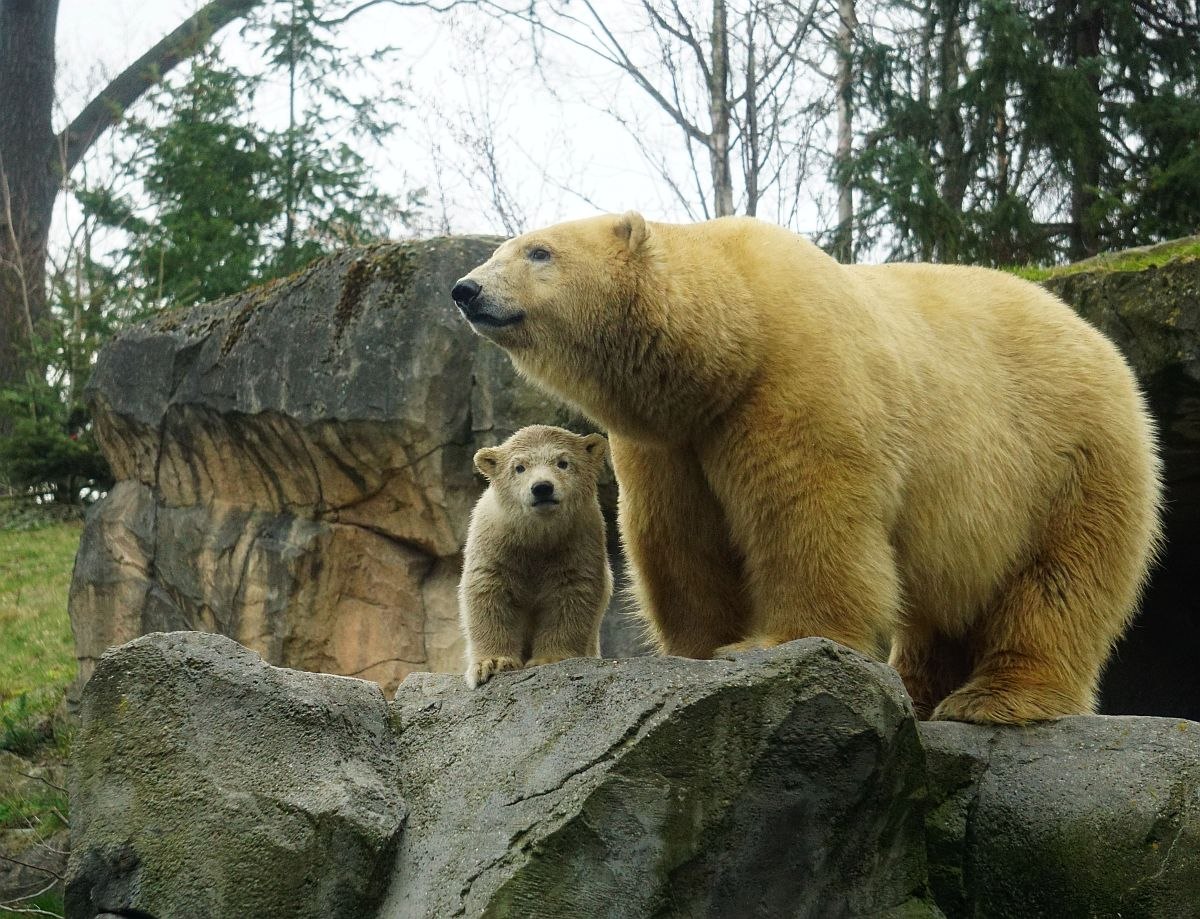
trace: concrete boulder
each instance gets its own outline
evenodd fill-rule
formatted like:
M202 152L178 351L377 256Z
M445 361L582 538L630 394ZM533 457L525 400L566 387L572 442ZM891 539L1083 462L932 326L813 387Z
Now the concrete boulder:
M923 831L924 763L908 699L894 673L824 639L810 639L732 661L698 662L672 658L603 662L577 660L498 678L474 693L452 676L413 675L391 705L400 748L400 778L411 813L380 919L468 915L591 919L625 917L937 916L926 900Z
M929 845L932 883L938 901L949 917L1155 917L1183 919L1200 915L1200 723L1175 719L1126 717L1077 717L1025 728L988 728L952 723L921 724L930 777Z

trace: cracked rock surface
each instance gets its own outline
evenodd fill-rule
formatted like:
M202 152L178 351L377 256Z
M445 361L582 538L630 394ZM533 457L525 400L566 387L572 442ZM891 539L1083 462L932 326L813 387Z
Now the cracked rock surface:
M419 674L407 679L391 708L400 751L400 780L411 813L380 919L431 917L727 917L937 915L924 901L923 758L909 702L894 672L823 639L809 639L731 661L698 662L666 657L607 662L573 661L497 678L475 692L446 676Z
M1194 919L1200 898L1200 724L1175 719L1090 717L1019 729L918 723L893 671L821 638L719 661L648 658L614 661L578 660L498 676L474 692L453 675L412 674L388 704L372 682L274 669L221 635L151 634L107 653L84 693L82 724L72 765L72 851L68 876L68 919L90 919L98 913L147 917L355 917L383 919L641 917L997 919L1118 916L1128 919Z
M276 665L371 678L389 692L412 670L460 670L462 650L455 595L468 513L483 486L472 471L472 453L533 422L587 429L581 420L517 377L505 355L468 330L447 296L453 281L490 255L498 239L459 237L347 250L285 279L220 302L166 314L121 333L101 354L89 388L98 438L119 482L90 513L76 565L69 605L80 668L74 699L104 650L150 631L193 629L228 634ZM634 654L636 641L615 615L606 624L605 653ZM616 502L611 475L601 492L610 513Z

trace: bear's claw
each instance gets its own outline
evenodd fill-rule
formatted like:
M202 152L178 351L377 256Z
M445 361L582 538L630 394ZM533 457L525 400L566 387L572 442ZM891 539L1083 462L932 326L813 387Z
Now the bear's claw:
M777 647L782 642L769 638L752 638L718 647L712 654L713 659L729 658L734 655Z
M511 657L490 657L471 662L464 675L464 679L470 689L474 689L491 679L495 674L503 671L518 670L523 666L520 661Z

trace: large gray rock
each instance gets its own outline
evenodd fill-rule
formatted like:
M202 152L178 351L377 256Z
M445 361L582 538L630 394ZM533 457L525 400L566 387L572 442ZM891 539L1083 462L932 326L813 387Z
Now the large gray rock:
M80 668L74 698L104 649L154 630L196 629L229 635L278 665L373 678L389 692L412 670L459 670L463 647L454 599L468 514L483 485L471 468L474 449L499 442L525 423L556 423L587 431L583 421L516 376L505 354L471 333L448 299L452 282L491 253L496 239L467 237L354 249L314 264L296 276L213 304L167 314L121 333L102 351L88 387L98 438L119 482L89 516L72 584L70 608ZM635 652L633 629L621 630L615 607L604 632L606 654ZM611 518L616 502L611 476L601 495Z
M951 723L921 724L930 777L929 851L931 880L938 902L950 919L1008 919L1012 917L1143 917L1157 919L1194 919L1200 915L1200 724L1174 719L1118 717L1078 717L1026 728L987 728Z
M226 637L191 632L148 635L103 656L83 698L81 727L72 752L71 843L66 902L69 916L90 918L99 912L158 917L307 917L330 919L368 916L381 895L406 812L395 779L397 766L384 698L376 683L274 668Z
M734 661L636 660L602 663L578 660L498 678L474 693L452 677L414 674L402 686L392 707L402 753L400 778L411 813L380 919L466 916L595 919L602 917L765 917L939 916L926 901L923 831L924 764L908 699L893 671L823 639L809 639Z
M155 633L108 653L86 689L72 779L72 851L67 885L69 919L92 919L97 913L195 919L356 916L383 919L640 917L970 917L974 919L1194 919L1200 900L1200 723L1164 719L1076 718L1025 729L918 723L894 672L823 639L809 639L725 662L648 658L620 661L577 660L500 676L474 692L453 676L413 674L388 705L374 683L274 669L225 638Z

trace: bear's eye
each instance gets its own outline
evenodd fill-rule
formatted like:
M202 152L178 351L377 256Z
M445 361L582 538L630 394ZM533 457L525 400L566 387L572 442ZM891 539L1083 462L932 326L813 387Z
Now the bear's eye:
M564 459L560 459L557 463L558 468L563 469L567 469L569 465L568 461Z
M539 262L550 261L551 255L549 250L540 246L536 246L527 251L527 258L532 261Z
M515 468L516 473L520 474L525 471L525 465L518 464Z

